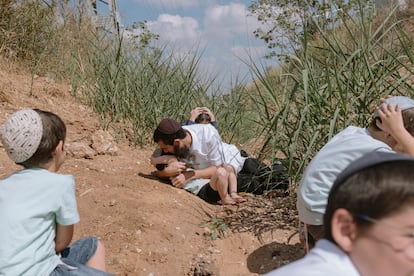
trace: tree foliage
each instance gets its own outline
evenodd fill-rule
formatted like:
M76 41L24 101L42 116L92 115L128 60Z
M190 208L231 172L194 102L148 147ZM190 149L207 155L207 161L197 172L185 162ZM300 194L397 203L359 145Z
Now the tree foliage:
M341 21L342 15L351 13L359 9L361 5L369 7L373 0L300 0L293 1L288 0L254 0L249 9L250 13L258 19L263 25L254 31L254 35L258 38L263 40L271 51L268 57L281 55L294 49L298 48L305 34L312 34L315 30L315 23L324 28L328 28L337 24Z
M131 27L127 27L127 30L134 34L129 38L135 41L138 46L138 51L141 52L147 49L153 49L155 48L151 46L151 43L159 39L159 34L153 33L149 30L147 23L147 21L143 20L145 21L134 22Z

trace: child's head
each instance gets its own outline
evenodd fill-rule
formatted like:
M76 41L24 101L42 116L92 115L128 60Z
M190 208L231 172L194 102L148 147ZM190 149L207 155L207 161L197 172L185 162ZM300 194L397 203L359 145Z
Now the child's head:
M207 124L211 123L211 116L210 118L209 114L205 113L200 113L195 120L195 123L200 124Z
M414 100L410 98L403 96L396 96L388 98L383 102L386 104L391 104L395 107L399 104L402 112L402 116L405 129L413 136L414 136ZM381 130L377 125L377 120L381 121L377 112L376 111L370 125L377 131L381 131Z
M381 152L373 152L367 154L350 165L339 175L330 192L324 218L325 238L337 244L343 251L349 255L360 271L364 275L364 267L377 263L377 267L382 267L378 272L370 275L387 275L397 267L400 271L399 275L412 275L406 271L414 272L414 248L413 237L406 236L414 232L414 187L413 183L414 175L414 158L407 155ZM382 251L378 256L370 257L364 255L375 255L377 251ZM387 263L394 264L390 267Z
M61 140L63 145L66 135L66 128L64 122L55 114L50 112L37 109L24 109L13 113L2 127L0 132L3 145L10 158L17 164L21 165L26 168L38 167L47 163L53 158L53 154Z

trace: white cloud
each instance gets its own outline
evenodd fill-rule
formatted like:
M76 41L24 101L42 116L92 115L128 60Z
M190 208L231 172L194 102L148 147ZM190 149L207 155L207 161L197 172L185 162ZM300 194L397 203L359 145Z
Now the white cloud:
M200 44L201 36L201 32L199 29L199 25L197 20L191 17L183 17L178 15L160 14L156 21L150 21L147 23L150 31L160 35L160 42L175 46L185 47L186 49L190 49L196 45Z
M195 6L199 5L203 3L203 0L136 0L137 3L148 6L157 6L157 7L166 9L173 8L186 8Z
M266 48L261 42L254 38L253 31L261 25L254 17L250 15L245 4L231 3L227 5L222 5L212 4L210 0L203 0L202 4L206 6L203 19L201 24L193 17L169 14L160 14L156 20L146 22L150 31L160 35L159 43L166 45L173 51L175 55L182 56L197 51L197 56L203 51L199 65L200 71L207 75L215 75L218 81L222 81L229 82L230 78L237 76L244 78L248 73L248 66L243 62L250 63L251 60L255 62L262 59L266 52ZM151 4L166 2L158 0L156 1L151 1ZM201 0L195 0L191 2L197 2L201 3ZM175 2L187 2L183 0Z
M245 5L236 3L232 3L228 5L217 5L209 7L206 11L204 20L205 30L208 35L213 36L217 38L226 38L230 36L244 35L247 36L252 35L253 30L259 26L259 23L254 17L248 16L248 11Z
M210 67L215 67L215 71L220 73L221 76L233 76L245 77L249 68L245 63L249 64L261 60L267 51L265 46L261 42L254 38L253 31L260 26L260 22L257 21L255 17L249 15L246 5L237 3L231 3L227 5L214 5L206 9L204 20L204 28L203 35L208 43ZM261 46L254 46L258 44Z

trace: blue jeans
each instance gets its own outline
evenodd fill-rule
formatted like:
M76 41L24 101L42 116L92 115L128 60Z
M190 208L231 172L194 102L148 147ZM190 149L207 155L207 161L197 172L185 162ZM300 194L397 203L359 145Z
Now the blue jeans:
M89 237L78 240L62 251L62 262L77 269L72 270L68 268L61 266L56 267L49 276L82 276L86 275L95 276L108 276L112 274L94 269L85 265L91 258L95 254L98 244L98 239L95 237Z

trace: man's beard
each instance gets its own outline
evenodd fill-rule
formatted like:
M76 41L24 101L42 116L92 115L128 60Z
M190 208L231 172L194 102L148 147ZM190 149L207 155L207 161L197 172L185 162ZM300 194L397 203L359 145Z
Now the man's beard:
M190 152L190 149L188 147L184 146L180 147L179 145L174 145L174 152L175 156L179 158L180 159L184 159L188 157Z

